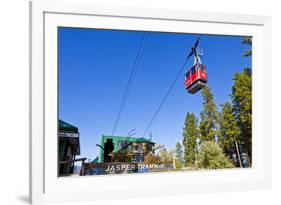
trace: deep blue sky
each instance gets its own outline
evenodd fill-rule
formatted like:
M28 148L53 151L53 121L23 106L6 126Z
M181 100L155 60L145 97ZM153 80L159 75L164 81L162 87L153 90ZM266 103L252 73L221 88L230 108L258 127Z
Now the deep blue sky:
M80 133L81 155L92 159L99 153L96 145L100 140L102 134L110 135L112 131L117 114L129 77L141 39L142 32L85 29L73 28L59 28L58 32L59 66L59 118L78 127ZM116 135L126 135L131 130L136 128L137 136L141 136L159 104L186 58L191 46L195 41L198 35L188 34L180 34L149 32L145 49L129 96L118 125ZM199 47L203 48L204 52L202 62L207 66L208 84L214 94L215 100L218 106L226 101L230 100L229 96L233 83L232 78L235 72L242 71L244 67L249 66L250 62L248 58L242 58L241 54L248 48L242 42L242 38L238 36L226 36L202 35ZM182 140L182 130L186 112L194 112L198 118L202 107L201 91L193 95L187 93L184 87L184 72L177 82L175 86L150 129L153 134L153 141L173 149L177 141ZM189 60L187 69L192 66L193 59Z

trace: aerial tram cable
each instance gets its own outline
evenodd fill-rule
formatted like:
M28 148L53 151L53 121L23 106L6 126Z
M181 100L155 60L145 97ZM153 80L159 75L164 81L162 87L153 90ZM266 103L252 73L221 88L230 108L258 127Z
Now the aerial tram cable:
M197 39L193 47L192 47L190 52L182 66L178 72L174 80L171 85L167 91L167 92L161 101L158 108L157 109L152 118L148 124L148 125L143 134L142 137L144 137L150 128L152 124L156 118L165 102L175 85L178 79L181 75L189 59L194 55L196 59L198 59L197 50L197 49L201 35L197 38Z
M191 56L188 56L184 63L178 72L176 76L176 77L167 91L167 92L161 101L160 104L157 109L148 125L142 136L143 138L147 132L150 128L152 124L156 118L163 105L171 92L177 81L184 69L188 61Z
M143 53L147 40L147 32L143 32L139 46L135 59L133 65L128 82L125 90L121 104L119 108L115 123L112 131L112 135L114 135L116 131L118 124L120 120L121 115L125 105L131 89L133 82L135 78L136 73L139 66L139 63L141 60Z

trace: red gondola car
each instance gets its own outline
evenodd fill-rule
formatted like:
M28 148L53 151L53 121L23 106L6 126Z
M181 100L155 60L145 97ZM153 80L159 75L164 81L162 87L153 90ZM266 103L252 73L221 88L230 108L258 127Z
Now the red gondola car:
M192 94L196 93L198 91L204 87L206 86L207 81L207 77L206 66L202 64L198 63L196 63L190 70L186 72L185 77L185 87L188 92Z
M199 51L198 44L199 44L200 36L197 39L188 56L188 58L194 55L194 63L192 67L185 73L185 87L188 92L192 94L193 94L205 87L207 82L207 77L206 66L201 63L201 58L203 54L203 50Z

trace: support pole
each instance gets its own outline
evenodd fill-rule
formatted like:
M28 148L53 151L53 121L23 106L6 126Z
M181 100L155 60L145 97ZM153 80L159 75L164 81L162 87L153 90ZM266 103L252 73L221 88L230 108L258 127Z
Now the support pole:
M239 147L236 139L235 141L236 151L238 156L239 162L241 169L243 167L242 164L240 154Z

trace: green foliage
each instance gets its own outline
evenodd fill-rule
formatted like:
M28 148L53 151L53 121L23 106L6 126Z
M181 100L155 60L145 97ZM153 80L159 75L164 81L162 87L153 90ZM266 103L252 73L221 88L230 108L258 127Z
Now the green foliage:
M201 119L200 124L200 137L201 141L209 141L214 140L218 133L217 130L217 126L218 114L216 105L214 99L214 97L209 87L205 87L202 89L203 105L203 110L200 114Z
M196 141L199 136L197 125L197 120L194 114L192 113L187 113L185 120L185 125L183 131L183 138L184 156L184 160L186 165L189 166L194 164L195 163L196 149L196 145L197 147Z
M233 105L234 114L241 132L241 142L243 142L245 146L245 150L250 158L250 162L251 161L252 149L252 80L251 71L249 68L245 68L243 72L235 74L233 80L234 80L234 84L232 88L232 92L231 96Z
M184 163L183 154L182 146L181 143L177 142L175 150L176 167L177 168L182 168Z
M222 150L217 143L216 143L212 141L205 141L207 142L203 142L200 152L198 154L198 165L200 168L211 169L230 168L234 167L230 160L224 155Z
M171 150L170 153L167 149L163 148L165 149L160 150L159 155L161 159L162 162L173 162L173 153Z
M220 127L219 131L220 131L219 143L220 145L223 149L225 153L230 155L229 150L234 147L235 144L234 144L236 140L239 144L240 129L239 129L237 121L236 121L232 105L228 102L227 102L221 105L222 109L220 119Z
M132 158L128 150L120 150L118 151L113 153L112 160L112 162L132 162Z
M242 42L244 44L251 46L252 44L252 37L243 37ZM244 57L251 57L252 55L252 50L250 49L246 50L242 55Z
M176 159L175 161L175 165L176 169L180 169L183 168L183 164L184 165L182 161Z
M242 42L243 44L252 45L252 37L243 37Z
M248 57L252 56L252 50L247 50L241 55L244 57Z
M147 154L144 158L144 162L147 163L161 163L161 158L158 156L156 156L151 153Z

